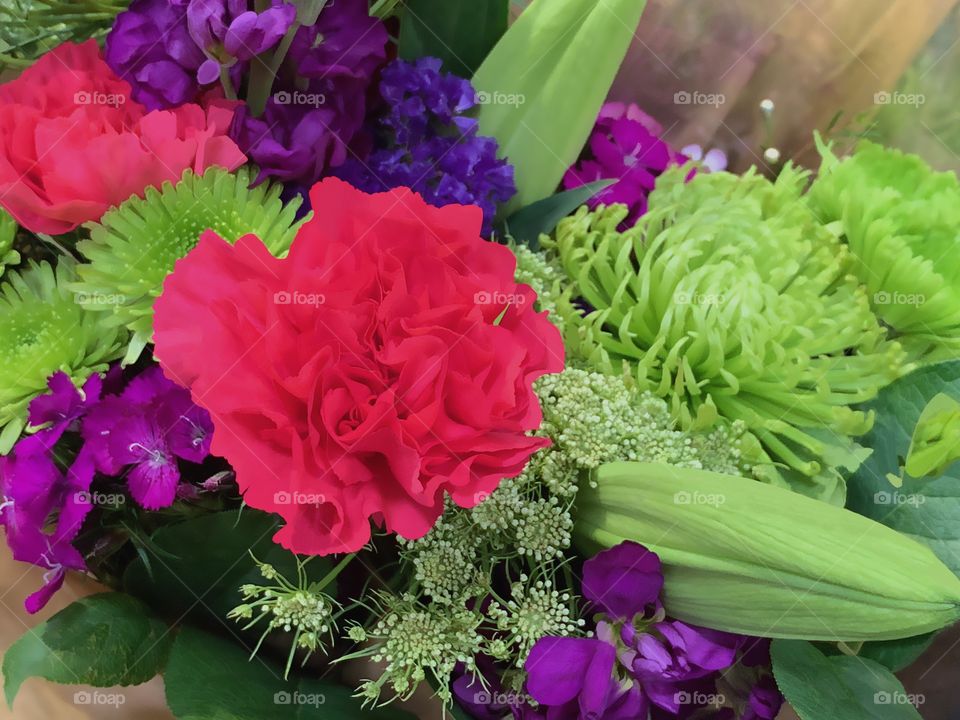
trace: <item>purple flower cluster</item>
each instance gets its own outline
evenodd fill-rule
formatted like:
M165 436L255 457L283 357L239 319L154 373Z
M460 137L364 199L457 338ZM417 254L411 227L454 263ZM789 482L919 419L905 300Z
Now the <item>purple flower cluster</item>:
M380 93L388 108L377 129L378 140L375 149L365 161L350 159L337 174L366 192L379 192L401 186L410 187L422 195L429 203L439 207L450 204L477 205L484 211L484 234L490 234L497 204L508 201L516 192L512 165L497 158L498 145L494 139L477 135L477 121L465 114L477 104L476 93L469 81L441 71L441 61L434 58L420 58L413 63L395 59L382 73Z
M199 463L208 456L213 426L207 412L193 404L188 391L167 380L156 365L140 374L123 387L118 367L103 378L95 373L79 391L65 373L57 372L48 379L49 393L32 400L29 409L30 425L43 428L19 441L8 456L0 457L0 522L5 527L7 540L15 558L47 569L43 587L28 598L25 606L31 614L42 608L62 584L67 569L86 570L84 558L73 544L97 496L91 491L97 473L115 479L124 479L131 498L148 510L172 505L180 485L179 459ZM72 461L65 465L61 457L72 454Z
M326 5L313 25L299 27L287 55L286 65L279 74L263 114L256 118L245 105L237 109L230 135L260 169L257 183L271 177L301 189L308 187L318 180L327 168L340 166L347 158L349 145L362 127L366 112L366 96L374 75L384 60L388 34L381 21L369 16L367 0L339 0Z
M173 107L195 99L202 87L218 82L222 68L227 69L234 83L239 81L246 63L255 56L276 46L295 20L296 10L294 5L274 0L271 7L259 13L248 9L246 0L134 0L128 9L118 16L106 41L105 60L117 75L131 83L133 98L151 110Z
M659 124L634 104L611 102L602 107L588 143L589 156L570 168L563 178L563 185L567 190L600 180L617 180L596 195L587 203L592 207L617 203L627 205L631 213L623 224L630 227L646 212L648 195L653 190L657 177L672 165L682 165L688 158L672 149L661 137L663 130Z
M516 719L569 720L617 720L709 717L719 720L773 720L783 701L769 671L769 642L695 626L665 617L659 597L664 583L659 557L641 545L628 541L595 556L584 564L582 591L599 618L593 638L545 637L536 643L525 662L527 694L537 703L535 708L521 698L496 709L476 704L475 679L469 675L456 679L452 689L477 718L498 717L510 711ZM718 686L719 677L735 672L751 686L748 698L726 697ZM484 672L486 682L496 690L495 672Z

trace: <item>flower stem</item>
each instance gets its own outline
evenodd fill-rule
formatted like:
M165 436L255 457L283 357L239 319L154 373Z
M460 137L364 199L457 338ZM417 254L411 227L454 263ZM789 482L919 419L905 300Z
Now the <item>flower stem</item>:
M221 65L220 70L220 78L224 93L226 98L230 100L237 100L238 97L231 78L230 79L229 70L226 66Z

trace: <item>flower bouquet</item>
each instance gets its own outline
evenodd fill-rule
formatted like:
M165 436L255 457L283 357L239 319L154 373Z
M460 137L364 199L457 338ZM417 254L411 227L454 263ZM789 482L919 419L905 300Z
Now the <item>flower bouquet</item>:
M918 702L894 676L960 617L960 556L955 525L960 492L960 183L916 157L864 141L849 155L818 134L819 169L786 163L734 175L717 149L670 147L659 124L635 104L604 102L644 9L641 0L535 0L510 24L508 0L132 0L24 0L0 10L10 20L0 56L12 70L0 88L0 516L13 557L46 573L25 608L40 611L72 572L89 574L105 587L28 630L3 656L4 695L11 706L27 677L110 689L163 677L167 703L175 718L466 718L772 720L788 703L802 720L916 719Z

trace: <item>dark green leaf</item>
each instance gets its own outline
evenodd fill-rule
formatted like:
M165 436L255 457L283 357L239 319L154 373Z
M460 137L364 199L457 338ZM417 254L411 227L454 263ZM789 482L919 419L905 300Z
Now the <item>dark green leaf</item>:
M294 720L352 720L369 717L375 720L412 720L412 716L393 707L362 711L360 701L353 697L349 688L328 681L312 678L284 681L281 669L258 657L250 659L241 645L187 626L177 635L164 677L168 705L175 716L181 720L274 720L287 717Z
M406 0L401 18L401 25L399 41L399 55L406 60L427 56L437 57L444 61L444 69L465 78L470 78L505 31L507 27L509 0L472 0L468 2L457 2L449 0Z
M941 476L916 479L905 475L902 488L895 488L888 479L888 474L900 476L900 460L907 457L913 431L922 411L933 397L942 392L954 398L960 398L960 361L951 361L922 368L888 386L866 407L877 412L873 430L859 442L874 449L873 454L848 481L848 508L887 525L929 546L953 572L960 575L960 463L953 463Z
M616 179L600 180L542 199L513 213L506 221L506 231L515 241L527 244L533 249L538 249L540 235L550 233L561 220L603 189L617 182Z
M171 645L167 626L152 617L147 607L134 598L120 593L102 593L78 600L20 638L3 657L4 693L10 706L22 684L28 677L42 677L53 682L107 687L139 684L155 676L164 666Z
M898 640L870 642L864 643L858 654L879 663L894 672L898 672L912 664L932 643L937 633L928 633L923 635Z
M774 640L771 651L775 679L784 696L802 720L922 720L902 685L890 671L872 660L845 655L827 657L811 643L799 640Z
M251 556L251 551L258 560L272 564L282 574L289 578L296 579L295 556L273 542L272 538L277 529L277 521L273 516L247 508L242 511L229 511L203 516L157 530L151 538L150 567L141 559L137 559L126 571L123 582L127 591L141 598L164 615L178 619L186 613L196 619L205 618L219 624L230 610L241 602L238 590L241 584L263 582ZM315 559L308 567L312 576L321 577L329 568L329 562Z

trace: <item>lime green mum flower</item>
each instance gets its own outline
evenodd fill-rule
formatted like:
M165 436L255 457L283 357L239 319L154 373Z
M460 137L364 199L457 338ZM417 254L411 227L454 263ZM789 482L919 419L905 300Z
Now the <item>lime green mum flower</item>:
M723 173L700 174L687 184L684 168L665 173L651 197L649 211L636 226L622 233L616 229L628 212L620 205L589 212L584 208L560 223L553 239L541 238L575 285L565 302L556 303L572 358L609 373L619 373L625 364L636 376L639 388L664 397L684 427L706 427L719 415L745 424L779 470L762 465L754 471L770 482L787 482L796 490L837 503L843 503L846 488L838 467L856 467L865 454L850 438L868 431L873 417L850 407L869 399L904 370L900 344L889 341L869 305L865 289L850 273L850 252L816 219L801 199L807 174L788 166L774 184L753 172L740 176Z
M28 404L33 398L47 390L46 381L56 370L64 371L79 385L93 372L105 371L109 362L122 356L128 333L122 328L105 326L98 315L85 312L67 286L75 278L73 262L62 257L55 270L47 263L30 263L25 270L8 274L0 291L0 429L0 453L7 453L26 425Z
M0 209L0 276L2 276L6 266L10 265L14 265L20 262L20 255L14 248L14 243L18 226L15 220L4 210Z
M960 352L960 184L954 172L935 172L923 159L865 141L853 156L839 160L817 139L823 158L820 173L808 195L811 208L824 223L830 223L841 234L854 256L853 271L865 286L874 311L895 333L911 358L929 362L956 358Z
M163 281L172 270L176 261L192 250L205 230L212 229L225 239L232 242L249 233L256 234L275 255L287 252L301 222L295 219L300 200L285 204L280 200L281 186L264 184L250 189L253 174L249 168L242 168L232 174L220 168L210 168L200 177L187 170L176 186L166 183L160 190L148 188L143 199L134 197L106 213L99 223L88 224L91 238L78 243L78 250L91 261L78 267L79 280L71 286L87 309L102 314L109 325L128 328L133 334L124 362L134 362L152 337L153 303L161 293Z

